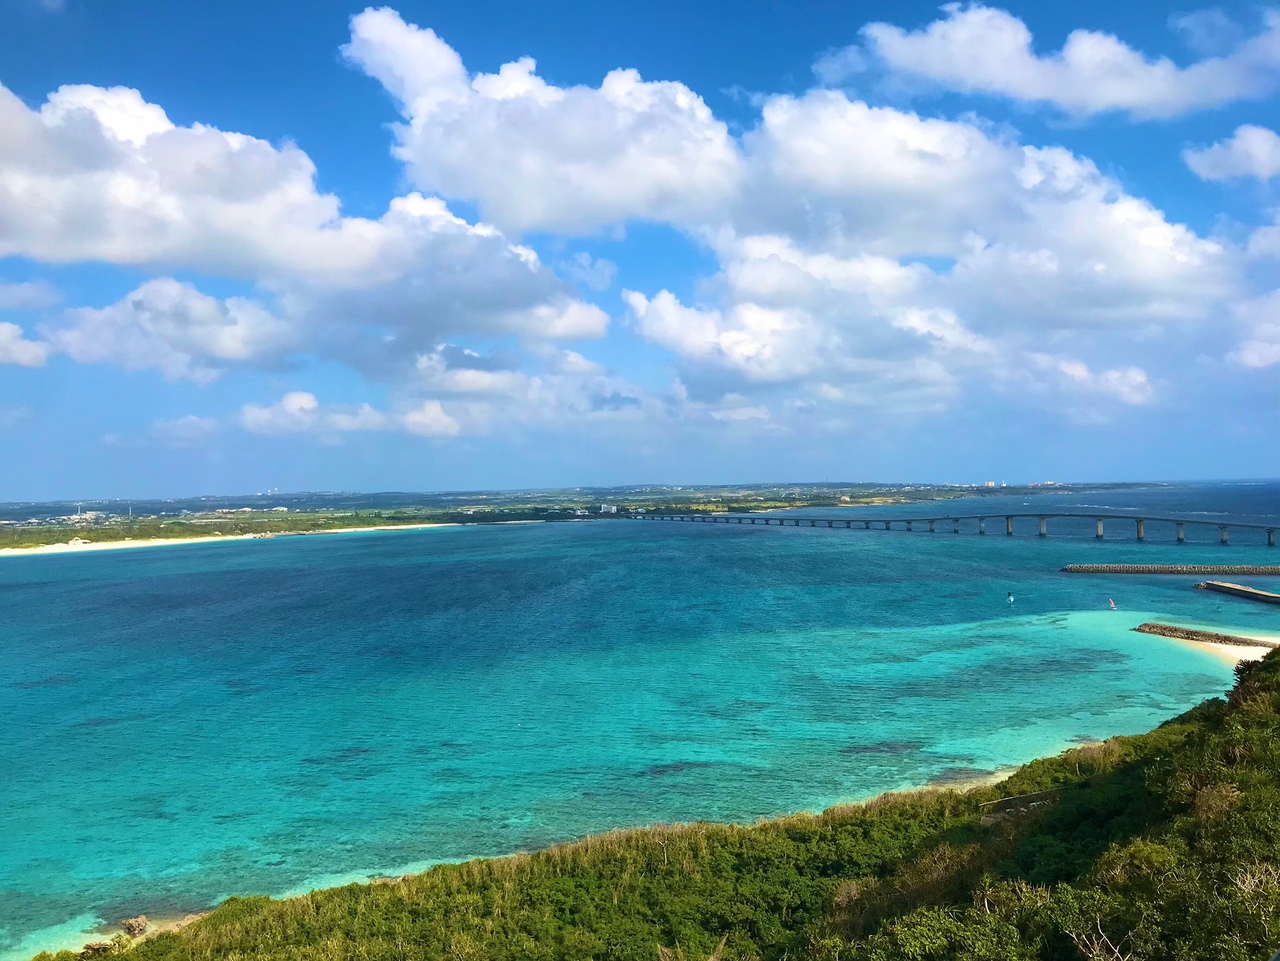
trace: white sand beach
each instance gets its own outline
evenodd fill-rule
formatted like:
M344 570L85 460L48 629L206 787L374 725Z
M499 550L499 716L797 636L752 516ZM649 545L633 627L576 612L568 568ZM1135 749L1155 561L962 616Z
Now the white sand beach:
M0 557L27 556L49 554L60 554L172 545L198 544L229 541L329 534L371 532L442 527L461 526L454 523L422 523L416 524L341 528L311 531L266 532L233 535L211 534L207 536L168 538L129 539L97 542L77 538L70 542L57 543L27 547L0 548Z
M1223 661L1233 665L1242 661L1253 660L1260 660L1273 650L1273 646L1249 646L1190 641L1179 642L1189 644L1206 651Z
M1212 630L1238 637L1258 641L1257 646L1173 638L1168 639L1208 652L1226 663L1233 665L1245 660L1259 660L1276 648L1280 646L1280 635L1254 631L1205 627L1196 629Z

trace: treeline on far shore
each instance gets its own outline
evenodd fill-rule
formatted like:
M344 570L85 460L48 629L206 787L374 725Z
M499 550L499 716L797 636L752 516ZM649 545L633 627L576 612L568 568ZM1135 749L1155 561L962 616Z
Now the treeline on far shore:
M186 928L134 944L124 935L93 950L137 961L319 961L331 958L650 961L661 958L910 961L969 959L973 961L1264 961L1280 944L1280 656L1238 667L1236 684L1226 699L1213 699L1145 735L1113 739L1028 764L1000 785L968 791L925 791L745 826L698 824L618 832L516 857L439 866L423 874L323 891L295 899L234 898ZM38 961L72 961L77 955L65 952Z

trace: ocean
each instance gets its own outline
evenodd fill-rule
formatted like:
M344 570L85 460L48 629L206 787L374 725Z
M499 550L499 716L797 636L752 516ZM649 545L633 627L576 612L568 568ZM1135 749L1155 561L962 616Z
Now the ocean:
M153 918L202 910L231 895L284 895L458 859L515 852L618 827L700 819L737 822L869 797L886 790L965 779L1106 735L1142 732L1230 686L1231 667L1202 650L1130 630L1145 619L1280 634L1280 610L1194 590L1195 578L1064 576L1068 562L1280 563L1257 531L1223 548L1210 528L1175 546L1172 529L1149 523L1146 544L1134 543L1132 525L1113 520L1100 544L1087 523L1037 539L1031 520L1011 539L990 522L987 535L649 523L613 520L323 535L0 560L0 961L83 942L100 925L144 912ZM1280 521L1280 485L1271 482L987 498L932 507L806 510L835 517L1037 510L1119 510Z

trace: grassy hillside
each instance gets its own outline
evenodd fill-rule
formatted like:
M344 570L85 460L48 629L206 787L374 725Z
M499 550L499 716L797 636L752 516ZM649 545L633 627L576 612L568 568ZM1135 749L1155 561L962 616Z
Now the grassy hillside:
M1228 699L1211 701L1143 736L1120 738L1029 764L1000 786L963 793L925 792L743 827L700 824L611 834L529 855L448 866L389 883L347 886L287 901L232 899L200 922L129 948L122 937L112 952L139 961L287 959L622 959L707 958L726 935L722 958L902 961L921 959L1130 959L1134 961L1262 961L1280 946L1280 660L1280 652L1242 670Z

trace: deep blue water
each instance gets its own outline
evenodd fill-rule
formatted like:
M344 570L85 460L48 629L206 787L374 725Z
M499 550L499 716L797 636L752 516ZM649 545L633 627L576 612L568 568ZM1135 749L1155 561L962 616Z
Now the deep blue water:
M331 535L0 560L0 960L75 941L104 921L196 911L232 894L282 894L456 858L507 853L618 826L687 819L748 820L1021 762L1085 739L1144 730L1229 686L1231 669L1210 654L1129 630L1146 618L1280 633L1280 611L1193 590L1194 579L1060 575L1065 562L1108 561L1280 563L1280 551L1245 542L1176 544L1153 524L1140 546L1127 523L1108 528L1108 540L1046 538L645 523L613 521ZM1131 509L1169 514L1205 511L1269 521L1280 519L1280 484L1189 487L950 503L944 512ZM940 513L920 507L868 509L871 514Z

